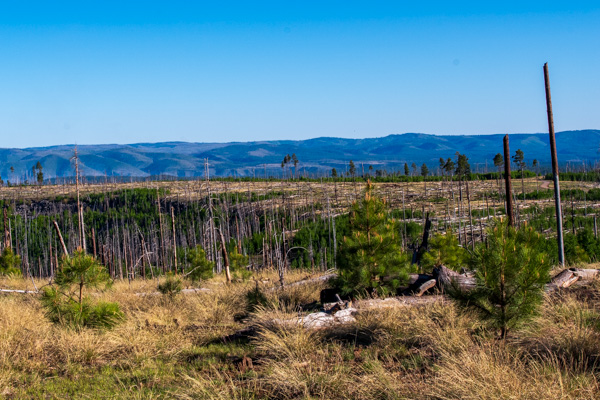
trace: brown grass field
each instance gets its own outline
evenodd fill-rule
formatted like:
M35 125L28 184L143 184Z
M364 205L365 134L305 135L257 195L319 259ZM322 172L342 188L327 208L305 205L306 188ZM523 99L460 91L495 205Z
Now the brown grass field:
M247 312L246 292L255 286L254 281L225 284L221 276L203 284L210 292L178 295L173 301L161 295L137 296L139 292L155 292L156 281L117 282L110 291L94 293L96 298L119 302L127 320L112 330L75 330L53 325L47 321L35 294L0 294L0 397L8 399L427 399L596 399L600 397L600 282L586 287L573 287L547 297L540 314L530 325L515 332L504 342L483 327L473 315L461 312L448 300L421 306L380 309L360 312L352 324L317 330L272 322L297 317L300 305L317 301L322 284L301 285L281 290L267 291L277 279L274 271L256 275L269 299L269 305L254 312ZM256 334L248 339L223 341L223 337L248 326L257 326ZM31 289L31 282L21 279L0 279L0 287ZM308 274L296 272L288 277L289 282L307 278Z

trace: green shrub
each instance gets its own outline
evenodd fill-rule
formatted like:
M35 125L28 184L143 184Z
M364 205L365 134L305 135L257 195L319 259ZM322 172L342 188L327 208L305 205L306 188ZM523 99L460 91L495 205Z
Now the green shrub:
M84 297L81 303L72 298L65 300L59 290L54 287L47 287L43 289L42 298L42 304L46 310L46 315L51 322L62 325L74 327L104 328L107 329L111 328L120 322L123 318L123 314L120 310L118 304L107 302L99 302L93 305L88 297Z
M475 274L477 287L470 291L464 291L458 288L448 291L462 306L477 311L483 319L488 321L492 327L500 330L501 337L505 338L509 329L515 328L535 314L543 298L544 285L549 281L551 265L549 257L544 251L545 239L530 227L524 226L518 230L508 226L506 222L495 221L494 225L488 229L487 244L476 247L473 258L477 267Z
M336 283L341 292L345 295L355 294L386 294L394 291L407 280L410 267L409 256L403 252L400 245L401 237L396 230L394 221L388 217L384 201L374 196L372 192L372 184L368 182L364 198L360 201L353 204L350 214L350 235L344 237L338 256L339 275Z
M443 265L453 270L458 271L467 264L468 258L468 252L459 244L458 239L450 229L445 235L436 234L429 242L429 251L422 256L421 264L424 270L430 270L438 266Z
M230 269L232 280L237 281L246 281L252 276L252 272L247 267L249 263L249 257L238 253L236 248L234 248L233 252L229 253L228 257L230 265Z
M111 328L124 319L124 314L120 311L118 303L103 302L93 303L90 298L84 295L84 288L106 288L110 286L111 281L106 269L91 256L78 251L71 257L65 257L52 285L44 288L42 292L41 300L46 316L51 322L76 328L86 327L95 328Z
M577 236L572 234L565 234L563 238L564 242L564 249L565 259L568 264L573 265L582 263L586 263L590 262L590 258L585 249L581 247Z
M164 282L158 285L158 291L168 298L172 300L181 292L182 288L182 281L168 274Z
M591 261L597 262L600 258L600 240L594 236L594 234L590 228L586 228L577 232L577 241L579 245L586 253Z
M211 279L213 277L213 273L214 263L206 259L206 255L204 249L200 246L195 246L197 247L189 251L187 256L187 260L190 266L186 272L186 276L194 282Z
M10 247L6 247L2 252L2 255L0 255L0 275L17 276L21 276L21 271L19 267L21 263L21 257L15 254Z

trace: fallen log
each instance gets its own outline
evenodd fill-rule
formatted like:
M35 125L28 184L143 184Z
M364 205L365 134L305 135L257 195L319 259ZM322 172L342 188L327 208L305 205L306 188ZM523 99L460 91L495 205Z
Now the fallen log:
M600 272L600 270L596 269L575 269L575 273L579 276L582 281L589 281L593 280L599 276Z
M446 292L453 289L459 289L464 291L473 290L476 286L476 281L475 277L469 274L462 274L452 270L442 265L441 265L433 269L433 278L437 280L437 284L441 291Z
M4 289L0 289L0 293L11 293L30 294L35 294L39 293L39 291L31 290L22 290Z
M317 277L299 281L285 285L284 287L291 287L303 285L313 283L321 282L325 282L333 278L337 277L337 273L329 273L331 274L327 274ZM277 287L273 289L277 289L279 287Z
M571 285L579 279L579 276L575 274L574 268L572 269L566 269L562 271L553 278L552 278L550 283L547 286L546 290L554 290L558 288L565 288Z
M553 277L550 283L546 287L546 291L551 291L555 290L559 288L566 288L572 285L577 282L585 283L590 282L597 278L599 276L600 270L596 269L588 269L570 268L562 271Z
M181 290L181 293L185 294L200 293L208 293L212 291L211 289L207 288L187 288L189 289L185 289ZM161 293L157 291L155 292L151 292L143 293L145 292L135 293L136 296L152 296L161 295Z
M410 296L401 296L382 299L370 299L360 300L353 303L354 307L358 310L361 311L373 309L388 308L424 305L434 303L448 298L444 295L433 295L424 297Z
M355 316L360 313L371 310L389 308L401 307L420 306L442 301L446 301L447 297L443 295L433 295L424 297L408 296L402 296L383 299L375 299L359 300L355 302L349 307L341 310L334 308L330 311L313 313L289 319L274 319L266 324L276 326L299 326L309 329L320 329L349 324L356 321ZM230 342L235 340L246 339L256 334L260 326L250 325L230 335L224 336L220 340L224 342Z

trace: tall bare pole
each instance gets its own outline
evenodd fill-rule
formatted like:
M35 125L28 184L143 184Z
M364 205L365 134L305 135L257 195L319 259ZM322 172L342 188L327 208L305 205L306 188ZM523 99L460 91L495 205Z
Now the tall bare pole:
M175 276L177 276L177 267L178 269L177 260L177 253L176 240L175 219L174 212L174 208L175 207L171 206L172 230L173 236L173 242L174 262Z
M61 244L64 253L68 258L69 254L67 248L64 241L58 225L55 219L53 222L53 224L55 229Z
M166 273L166 263L164 243L163 230L162 217L160 197L159 191L159 187L157 185L156 189L157 199L157 208L159 219L160 246L160 253L162 261L162 267L163 273Z
M513 207L512 188L511 170L510 166L511 160L510 161L509 138L506 134L503 140L504 150L504 164L505 172L506 202L506 213L508 217L508 222L509 226L515 226Z
M73 160L75 160L76 178L76 190L78 211L79 231L79 235L80 245L85 254L86 251L86 246L85 237L83 212L81 206L80 200L79 183L79 173L78 158L78 154L77 147L75 147Z
M551 151L551 157L552 167L555 198L556 220L557 224L557 236L559 256L559 262L563 267L565 262L564 251L563 228L562 219L562 215L560 194L559 173L555 137L552 106L550 87L548 67L546 62L543 67L544 75L547 110L549 132L549 136Z
M11 239L11 233L9 227L8 221L7 210L6 208L3 209L4 225L4 247L6 248L10 248L12 240Z

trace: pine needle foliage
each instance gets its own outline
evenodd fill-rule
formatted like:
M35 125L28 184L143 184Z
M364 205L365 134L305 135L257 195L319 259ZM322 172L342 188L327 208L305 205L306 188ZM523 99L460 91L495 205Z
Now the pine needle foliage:
M213 277L213 273L214 263L208 260L205 253L204 249L200 246L195 246L197 247L189 251L187 256L187 260L190 266L187 271L186 276L194 282L211 279Z
M545 239L532 228L527 226L517 229L508 226L507 222L496 221L488 231L487 245L482 245L476 248L473 258L473 264L477 266L475 274L477 286L473 291L463 291L457 288L448 292L463 306L477 311L483 319L490 323L491 327L499 330L501 338L505 339L509 330L517 327L535 315L543 299L544 285L549 281L551 266L550 258L544 251Z
M82 251L76 251L72 257L65 257L52 285L45 287L42 293L41 302L47 317L51 322L75 328L89 327L94 328L111 328L124 319L124 314L120 311L118 303L99 302L95 303L88 297L84 295L84 289L91 288L108 288L112 283L106 268L99 264L93 256L86 254Z
M232 275L232 279L235 281L246 281L252 276L252 272L247 268L249 264L249 257L245 255L238 253L237 248L234 248L233 251L228 254L230 265L230 271Z
M443 235L435 235L429 242L429 251L424 254L421 263L424 270L430 270L441 265L443 265L453 270L458 271L468 264L468 252L459 244L458 239L450 229Z
M168 298L168 299L173 300L181 291L183 286L181 280L169 274L164 282L158 285L158 291Z
M13 252L12 248L7 247L2 251L2 255L0 257L0 275L11 276L20 276L22 275L21 271L19 267L21 263L21 257Z
M383 295L393 292L407 280L410 267L409 256L402 252L399 233L395 228L395 221L389 217L384 201L373 194L373 185L368 181L364 197L359 201L354 202L350 214L350 234L344 237L338 257L339 277L337 281L337 286L344 295L366 295L376 294Z

